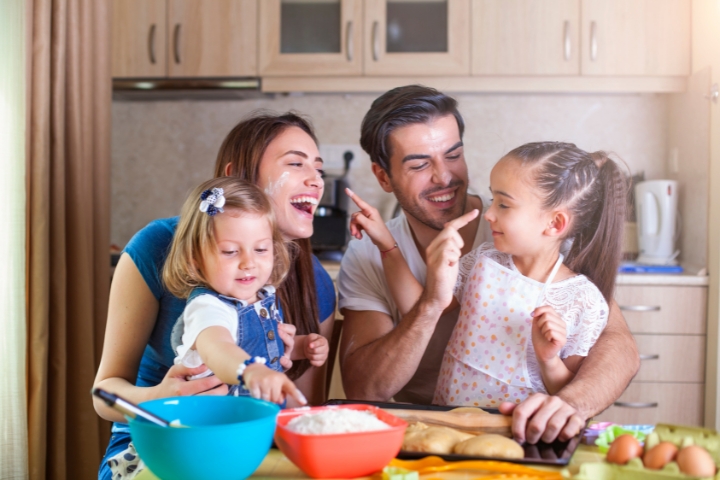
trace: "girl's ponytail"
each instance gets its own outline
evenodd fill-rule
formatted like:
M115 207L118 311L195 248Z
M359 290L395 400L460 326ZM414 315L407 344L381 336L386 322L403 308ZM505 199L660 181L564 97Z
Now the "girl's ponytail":
M609 158L605 152L596 152L590 156L599 168L594 183L584 196L593 198L578 198L578 204L594 204L595 212L585 211L586 220L578 222L577 228L573 228L574 238L566 263L570 269L586 276L596 285L608 302L613 296L616 277L622 254L622 238L626 211L627 185L626 177L615 162ZM583 205L577 205L578 210L586 210Z
M544 195L544 208L551 209L562 206L567 207L571 215L570 227L566 237L574 240L565 262L570 269L587 277L596 285L608 302L613 296L616 276L621 257L622 239L626 209L626 196L627 184L626 177L615 162L604 152L589 153L569 143L553 142L538 142L524 145L508 153L505 157L515 159L532 168L535 182Z

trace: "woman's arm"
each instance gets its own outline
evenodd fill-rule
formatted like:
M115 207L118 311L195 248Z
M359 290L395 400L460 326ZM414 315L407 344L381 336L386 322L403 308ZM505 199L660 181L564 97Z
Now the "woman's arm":
M222 383L215 376L189 382L185 381L186 376L202 373L206 367L191 369L181 366L175 366L170 369L161 383L154 387L138 387L134 385L142 356L156 321L160 304L152 293L130 256L124 253L121 257L116 268L111 286L103 351L99 368L93 385L119 395L128 400L137 403L147 400L178 395L190 395L210 390ZM125 422L123 415L106 405L99 399L93 397L94 407L100 416L111 421ZM227 390L224 386L211 393L226 394Z

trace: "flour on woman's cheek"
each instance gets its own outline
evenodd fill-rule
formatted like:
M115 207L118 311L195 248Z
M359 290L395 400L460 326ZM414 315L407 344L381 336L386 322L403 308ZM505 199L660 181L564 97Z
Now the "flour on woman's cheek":
M283 187L287 180L289 176L289 172L285 171L280 176L274 183L269 177L267 186L264 190L269 197L273 198L276 192Z

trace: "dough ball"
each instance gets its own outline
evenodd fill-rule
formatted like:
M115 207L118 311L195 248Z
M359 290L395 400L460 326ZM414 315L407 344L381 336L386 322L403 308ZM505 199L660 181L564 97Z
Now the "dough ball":
M449 411L448 413L459 414L490 414L483 409L476 407L458 407Z
M455 445L453 452L457 454L476 456L499 458L524 458L524 452L522 447L514 440L495 434L483 434L485 435L476 436L461 442Z
M407 428L401 450L410 451L443 454L451 454L454 446L459 443L474 436L451 428L438 426L425 426L426 428L419 427L415 424ZM416 422L423 426L421 422Z

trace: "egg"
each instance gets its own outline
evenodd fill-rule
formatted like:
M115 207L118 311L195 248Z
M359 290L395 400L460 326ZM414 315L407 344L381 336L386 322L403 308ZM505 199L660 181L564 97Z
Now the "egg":
M680 471L688 475L700 477L711 477L715 475L716 471L716 467L711 455L703 448L695 445L691 445L684 448L678 452L676 459Z
M640 456L642 449L637 439L631 435L627 434L624 434L617 437L611 444L606 456L607 462L624 465L631 459Z
M646 468L658 470L663 468L668 463L674 459L678 451L678 449L673 443L664 441L666 442L661 442L648 450L643 456L643 463Z

